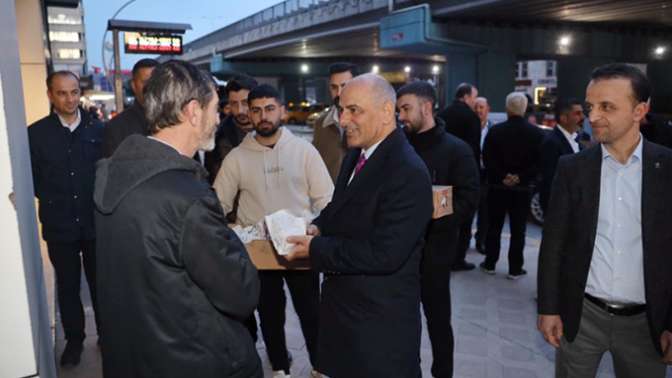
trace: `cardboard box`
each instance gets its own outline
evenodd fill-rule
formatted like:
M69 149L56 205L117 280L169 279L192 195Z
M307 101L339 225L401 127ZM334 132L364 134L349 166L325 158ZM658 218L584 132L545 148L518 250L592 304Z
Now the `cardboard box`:
M453 190L452 186L446 186L432 185L433 196L433 200L434 208L432 219L437 219L448 215L453 214Z
M277 253L269 240L253 240L245 246L252 261L258 270L284 270L289 269L294 270L296 269L301 270L310 269L309 259L303 259L290 262L283 257L277 254Z

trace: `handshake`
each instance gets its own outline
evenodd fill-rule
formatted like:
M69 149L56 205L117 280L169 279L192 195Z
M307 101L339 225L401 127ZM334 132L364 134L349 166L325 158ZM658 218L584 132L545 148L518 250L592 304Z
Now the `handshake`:
M518 175L508 173L504 179L503 178L502 182L505 186L512 187L519 184L520 183L520 179Z

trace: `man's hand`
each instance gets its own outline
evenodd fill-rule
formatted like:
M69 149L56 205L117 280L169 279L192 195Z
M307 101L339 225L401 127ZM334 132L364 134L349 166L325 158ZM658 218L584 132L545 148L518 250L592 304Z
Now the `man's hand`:
M288 255L284 257L289 261L293 261L297 259L309 258L310 244L314 236L312 235L305 235L303 236L291 236L287 238L287 242L294 244L294 246Z
M660 341L661 345L661 348L663 352L663 358L662 360L664 364L672 365L672 332L665 330L661 335Z
M316 225L312 224L307 226L307 235L314 236L320 236L320 231L318 227Z
M563 324L561 319L559 315L539 315L538 320L538 329L542 334L545 340L550 344L556 348L560 348L560 341L563 335Z
M508 174L505 177L502 182L505 186L511 187L515 185L516 185L515 178L514 180L514 175Z

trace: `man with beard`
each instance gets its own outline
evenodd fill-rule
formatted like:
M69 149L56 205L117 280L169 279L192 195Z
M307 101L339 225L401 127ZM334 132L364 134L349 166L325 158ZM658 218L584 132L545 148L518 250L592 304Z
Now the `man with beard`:
M225 90L230 111L230 116L224 118L222 123L216 133L214 150L206 153L204 165L209 174L208 180L212 185L220 168L222 161L231 150L239 145L247 134L252 130L252 125L249 118L247 98L251 90L258 85L256 80L246 75L238 75L229 80L226 86Z
M476 210L479 197L479 175L470 146L458 138L446 132L443 122L432 114L436 98L434 89L428 82L416 81L400 88L397 93L397 107L400 120L404 125L409 141L428 168L433 185L447 185L453 187L453 213L431 221L427 231L421 266L421 297L433 353L432 376L439 378L453 377L453 359L454 341L451 323L450 276L451 267L455 257L460 225Z
M254 132L247 135L239 146L231 151L224 160L213 186L225 211L230 211L239 192L239 206L235 223L245 226L253 225L263 220L265 216L284 209L297 216L311 220L331 201L333 185L326 167L315 148L311 144L292 134L290 130L280 127L285 110L279 99L278 91L269 85L260 85L249 92L248 101ZM306 343L311 363L316 367L319 288L319 277L316 271L267 270L260 271L261 289L258 309L262 334L273 371L273 377L287 377L290 373L290 359L287 349L284 329L286 300L284 292L284 281L288 285Z
M579 101L575 99L557 99L555 106L555 116L557 123L556 127L545 137L540 150L541 158L541 165L540 200L543 211L547 210L553 179L555 175L558 162L561 156L576 153L582 148L578 141L578 134L584 121L583 108L583 104Z
M421 329L420 306L420 262L425 232L432 213L432 199L431 184L427 168L408 142L402 130L397 126L395 116L396 92L386 80L376 74L363 74L346 83L340 99L340 126L344 128L350 150L344 159L333 200L308 229L308 235L289 237L288 242L296 244L287 259L309 258L313 269L324 272L320 304L319 369L332 378L382 377L420 377L420 343Z
M99 252L98 265L99 302L104 336L102 340L103 375L109 377L262 377L261 365L253 343L242 321L251 314L257 303L259 288L257 273L246 252L244 246L227 226L218 200L204 179L206 172L192 157L199 150L211 150L214 146L214 133L219 120L215 84L207 73L186 62L169 61L158 66L147 83L145 105L151 136L131 135L124 141L110 159L102 160L97 169L95 200L98 211L96 219Z
M586 110L597 145L560 159L550 198L541 244L538 273L538 328L547 342L556 348L555 371L558 378L582 378L595 377L604 353L612 355L615 377L664 378L672 361L672 293L670 241L672 202L668 199L672 188L672 151L648 141L641 135L640 125L649 109L651 85L643 72L629 64L615 63L595 68L586 89Z
M329 90L333 103L329 110L320 116L316 122L314 128L313 144L320 154L326 165L332 179L335 182L341 167L341 163L347 150L347 145L342 128L338 125L338 111L339 97L345 84L352 79L355 74L356 66L349 63L335 63L329 66Z
M104 129L100 122L91 118L89 113L78 106L81 94L78 77L70 71L57 71L49 75L46 82L48 95L52 108L52 113L30 125L28 130L35 197L39 198L39 218L42 225L42 235L47 245L48 254L56 275L58 304L67 344L59 362L64 366L79 364L85 337L85 315L80 296L80 285L82 264L88 283L97 324L100 329L96 297L96 260L93 193L96 161L100 158L100 147Z
M156 60L147 58L139 60L133 67L132 72L131 88L135 96L135 100L132 106L126 109L107 123L104 129L104 135L102 147L103 157L110 157L127 136L134 134L145 135L149 135L149 126L145 116L143 91L147 81L148 81L154 68L159 64Z

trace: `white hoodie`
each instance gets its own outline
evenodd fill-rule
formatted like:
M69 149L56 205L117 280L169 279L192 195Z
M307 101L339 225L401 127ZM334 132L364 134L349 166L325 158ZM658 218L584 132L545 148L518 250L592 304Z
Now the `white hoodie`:
M259 144L254 137L256 133L248 133L239 146L233 149L225 158L213 184L225 213L232 211L236 194L240 192L236 223L245 226L256 224L265 216L282 209L287 209L296 216L313 219L331 200L334 187L324 162L315 148L308 142L293 135L289 129L282 127L278 132L282 133L273 149Z

